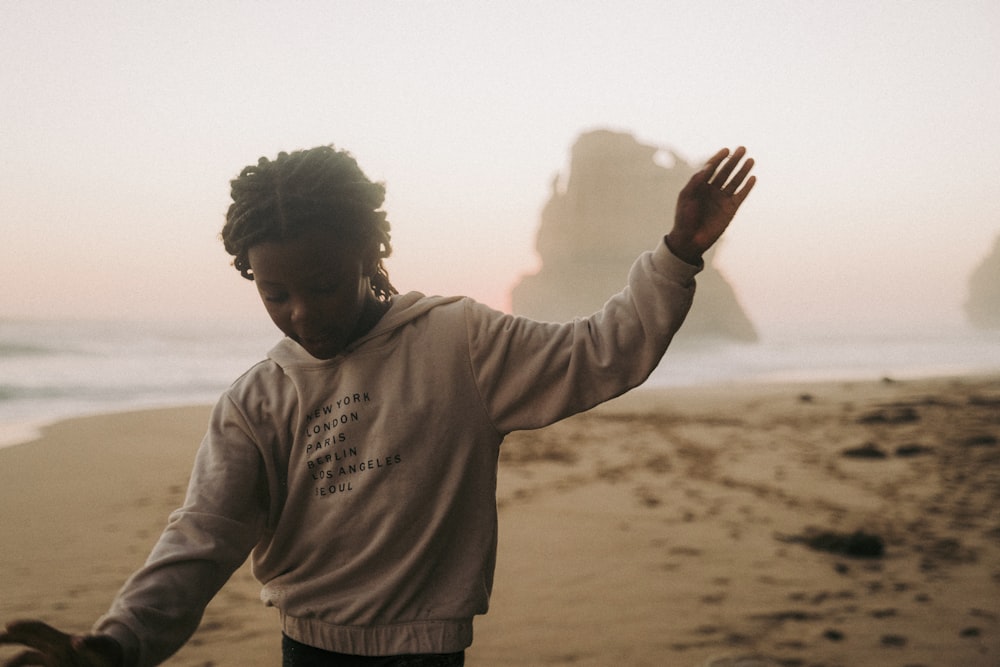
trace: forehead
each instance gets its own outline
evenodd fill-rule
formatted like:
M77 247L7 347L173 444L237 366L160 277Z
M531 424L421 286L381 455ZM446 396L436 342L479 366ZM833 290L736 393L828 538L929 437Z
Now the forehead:
M287 239L263 241L250 247L247 256L256 280L272 282L292 282L320 277L337 276L352 272L363 264L363 256L359 243L329 230L319 229L310 229Z

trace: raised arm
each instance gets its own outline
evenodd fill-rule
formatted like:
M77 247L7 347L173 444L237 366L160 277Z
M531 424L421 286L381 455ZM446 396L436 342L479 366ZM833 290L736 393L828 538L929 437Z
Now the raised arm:
M673 228L666 237L667 244L676 256L691 264L699 264L703 255L722 235L756 182L756 177L748 175L754 164L753 158L746 159L740 167L736 169L746 154L745 147L739 147L730 155L729 149L722 149L709 159L704 168L695 174L679 194Z

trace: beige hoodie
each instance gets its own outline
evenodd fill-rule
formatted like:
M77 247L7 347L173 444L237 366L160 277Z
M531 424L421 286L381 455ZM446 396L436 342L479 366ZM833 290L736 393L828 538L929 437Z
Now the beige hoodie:
M541 323L500 313L466 298L426 297L415 292L396 297L376 328L335 359L317 360L287 338L229 388L218 403L196 460L185 503L173 515L144 567L131 577L94 631L111 634L125 645L130 664L156 665L174 653L193 633L208 602L252 551L254 574L263 583L262 601L279 609L283 632L295 640L329 650L362 655L459 652L472 643L472 617L488 610L497 546L496 482L499 447L507 432L541 427L615 397L644 381L656 366L691 305L697 268L680 261L663 245L641 256L630 271L628 287L591 317L563 324Z

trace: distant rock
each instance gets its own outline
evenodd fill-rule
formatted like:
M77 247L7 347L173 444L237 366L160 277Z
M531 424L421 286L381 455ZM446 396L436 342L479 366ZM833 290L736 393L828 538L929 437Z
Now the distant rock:
M974 270L969 278L967 299L965 303L965 312L970 323L974 326L981 329L1000 329L1000 236L998 236L991 251Z
M670 150L639 143L631 134L598 129L579 136L571 151L569 175L553 179L551 196L542 211L535 246L543 264L537 274L523 276L510 295L514 313L545 321L563 321L595 312L625 284L629 268L640 253L651 248L671 228L677 194L697 169ZM756 342L756 329L740 305L731 286L711 263L717 246L705 256L706 269L698 276L697 297L679 338L701 341L714 339Z

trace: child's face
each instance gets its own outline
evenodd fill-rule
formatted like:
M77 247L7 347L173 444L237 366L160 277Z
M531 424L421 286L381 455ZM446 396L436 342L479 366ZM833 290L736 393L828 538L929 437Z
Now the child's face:
M378 304L369 283L370 268L355 243L347 242L328 230L311 229L290 240L262 242L249 248L248 258L261 299L271 318L280 330L316 358L328 359L337 355L359 335L358 329L366 310Z

